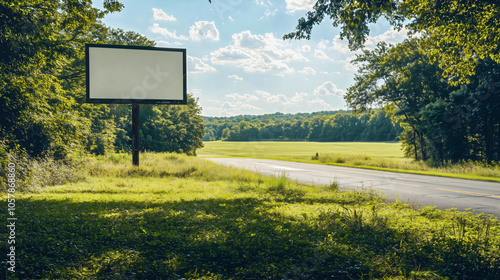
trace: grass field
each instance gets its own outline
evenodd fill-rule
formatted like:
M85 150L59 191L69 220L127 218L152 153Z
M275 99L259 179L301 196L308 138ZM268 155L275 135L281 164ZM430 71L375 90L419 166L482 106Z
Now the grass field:
M205 147L198 151L199 157L239 157L276 159L281 160L334 165L400 172L429 175L492 181L500 182L500 164L493 166L470 161L456 164L449 163L442 166L434 167L404 157L400 143L394 142L246 142L215 141L211 142L204 142Z
M380 142L366 143L368 142L272 142L243 142L221 141L213 141L209 142L204 142L205 147L196 152L201 156L240 157L253 157L257 158L264 157L280 159L289 159L304 160L309 159L317 153L321 155L334 154L347 155L357 155L368 156L374 158L387 158L399 161L410 161L404 157L399 143L393 142L384 143Z
M301 185L283 178L271 178L245 171L218 165L202 159L173 154L141 154L141 168L131 166L131 155L118 154L105 157L89 158L84 166L89 173L85 181L50 187L34 189L32 193L16 194L16 274L6 273L9 279L331 279L500 279L500 225L498 220L482 215L430 208L416 209L404 203L387 203L372 190L339 192L336 182L323 188ZM1 211L0 218L6 221L6 211ZM6 237L0 241L5 248Z

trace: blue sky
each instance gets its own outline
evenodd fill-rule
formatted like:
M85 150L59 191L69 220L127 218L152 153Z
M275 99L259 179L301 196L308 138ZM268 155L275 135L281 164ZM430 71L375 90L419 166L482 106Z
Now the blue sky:
M211 4L206 0L171 1L161 0L120 0L126 6L122 12L109 15L103 21L108 26L137 32L157 42L157 47L186 48L188 56L188 91L198 98L204 116L231 116L243 114L251 114L312 112L326 110L347 109L343 96L347 88L352 85L356 67L350 63L356 53L348 50L346 41L339 40L339 28L333 28L329 19L313 29L311 40L303 40L283 41L281 36L294 30L298 20L313 6L315 0L278 0L274 1L260 0L213 0ZM372 48L379 41L394 43L404 40L407 36L405 31L395 31L384 20L370 26L371 32L365 47ZM102 7L102 0L94 2L96 7Z

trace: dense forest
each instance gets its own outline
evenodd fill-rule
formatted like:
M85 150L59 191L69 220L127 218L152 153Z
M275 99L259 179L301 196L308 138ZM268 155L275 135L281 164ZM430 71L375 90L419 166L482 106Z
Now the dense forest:
M90 153L99 155L115 151L129 151L131 146L131 105L99 104L85 104L85 43L148 46L154 46L155 42L135 32L107 27L100 21L106 14L120 11L124 5L114 0L104 0L104 9L100 10L92 7L92 1L37 1L33 0L13 1L1 0L0 5L1 22L0 27L0 121L0 157L5 162L7 151L28 158L40 159L49 157L58 160L63 160L76 153ZM151 105L141 105L140 123L141 149L150 151L187 153L192 155L201 147L204 128L197 101L189 95L187 106Z
M252 116L248 115L232 117L204 117L205 131L204 141L224 140L229 141L262 141L266 140L311 141L395 141L403 130L402 126L393 123L383 110L377 110L369 113L356 114L343 111L327 111L311 113L286 114L280 113Z

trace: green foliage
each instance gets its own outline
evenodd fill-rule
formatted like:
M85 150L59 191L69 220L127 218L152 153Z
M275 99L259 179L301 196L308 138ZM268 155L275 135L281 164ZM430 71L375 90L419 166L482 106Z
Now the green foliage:
M317 112L310 114L301 113L297 114L284 114L278 113L269 115L225 117L221 118L209 117L204 117L205 129L205 135L203 140L208 141L220 140L231 141L258 141L269 140L288 141L292 140L299 141L303 140L314 141L393 141L399 135L402 130L398 124L393 124L383 111L377 110L372 113L366 114L356 114L340 111Z
M335 176L333 180L325 187L328 191L332 191L334 192L339 191L340 186L340 182L339 178Z
M144 174L123 178L115 176L129 159L130 155L119 154L89 159L88 163L101 171L100 176L88 176L87 181L48 188L39 193L15 197L20 206L16 211L19 227L15 229L23 250L16 251L16 260L24 265L16 267L14 279L284 279L499 279L500 273L499 266L500 227L497 220L487 216L449 210L443 211L428 207L416 210L408 205L386 203L380 196L368 191L339 192L311 186L300 186L293 182L279 178L269 178L246 171L224 167L199 159L176 154L144 154ZM181 179L174 176L151 177L154 168L185 170L192 166L197 170L192 177ZM282 190L300 189L302 196L287 200L282 198ZM214 174L210 181L204 177L204 173ZM242 184L252 186L243 191L239 188ZM270 188L279 189L278 193L269 193Z
M196 155L196 150L204 146L201 140L203 138L204 128L203 120L201 116L201 108L192 96L188 93L188 104L183 106L171 105L140 105L140 147L142 151L187 153L189 155ZM114 105L121 108L115 108L114 114L118 133L115 144L116 151L130 151L131 145L130 141L132 132L131 113L131 106L126 106Z
M0 193L7 193L7 185L8 173L7 167L10 163L14 169L16 188L17 192L38 192L46 187L81 181L85 180L86 172L83 168L83 162L77 157L68 158L63 161L55 159L51 157L37 158L39 159L31 158L25 153L21 151L13 151L7 152L0 144Z
M61 82L68 78L66 68L70 67L75 58L81 57L81 48L91 30L100 24L99 20L107 13L121 10L120 2L108 0L103 11L93 8L91 1L48 1L24 0L22 1L0 1L0 14L0 47L0 136L10 150L17 145L30 156L34 158L48 156L63 159L69 154L82 148L88 133L89 122L81 110L74 109L80 107L72 94Z
M282 200L288 201L301 198L305 195L304 191L298 188L290 186L290 181L286 177L284 173L278 178L273 178L270 183L270 185L266 191L279 199L284 199Z
M498 80L500 64L488 60L480 61L475 75L469 77L470 83L460 87L452 86L442 78L443 74L437 63L426 55L425 39L411 39L395 46L379 43L374 51L365 50L363 54L358 56L354 62L362 64L355 78L356 83L348 89L346 100L349 106L356 110L362 111L376 104L385 108L393 119L402 123L405 131L399 136L408 157L413 153L416 160L439 162L450 160L454 162L470 159L477 161L498 161L500 157L500 118L498 114L500 107L499 95L495 93L499 86Z
M154 46L155 42L135 32L106 27L100 20L108 13L120 11L124 6L116 0L107 0L103 2L104 9L100 10L92 6L92 1L73 1L69 0L53 1L26 0L18 1L5 1L0 1L0 136L4 150L25 154L37 162L45 157L57 160L64 160L84 150L97 155L101 155L118 150L129 150L130 143L129 130L130 111L122 105L85 104L85 43L99 43L125 45ZM187 108L161 109L161 116L153 114L147 116L146 120L160 116L159 123L146 123L153 128L143 134L146 138L143 149L158 151L177 151L194 155L201 146L203 127L199 114L200 109L192 97ZM174 124L167 127L166 121Z
M394 26L400 29L404 27L413 34L418 33L430 35L426 38L426 49L430 58L438 62L443 72L443 76L448 77L451 84L465 83L469 82L469 77L473 76L480 60L489 59L500 64L500 50L497 43L500 39L500 2L493 1L445 0L441 1L427 0L411 0L397 1L393 0L367 1L321 0L317 1L312 11L308 12L306 18L299 19L295 32L284 35L282 39L310 39L313 26L322 22L325 17L332 19L334 27L340 26L341 31L340 35L341 39L346 38L349 42L349 47L353 50L362 48L370 31L368 25L376 22L379 18L384 17Z

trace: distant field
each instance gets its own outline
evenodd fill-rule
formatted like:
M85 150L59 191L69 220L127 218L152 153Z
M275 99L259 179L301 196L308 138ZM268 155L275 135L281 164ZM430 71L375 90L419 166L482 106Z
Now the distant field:
M356 155L367 156L373 158L382 158L405 161L409 160L404 158L400 143L394 142L230 142L214 141L212 142L204 142L205 147L197 152L199 156L228 157L241 157L287 159L295 159L297 160L306 159L310 160L317 152L320 156L329 154Z
M410 158L405 158L401 148L401 144L397 142L247 142L216 141L212 142L204 142L205 147L197 151L199 157L233 157L262 158L311 163L316 163L390 171L469 179L493 181L500 182L500 164L492 166L470 161L453 164L449 163L436 167L429 166L421 161L417 162ZM319 157L313 159L317 152Z

